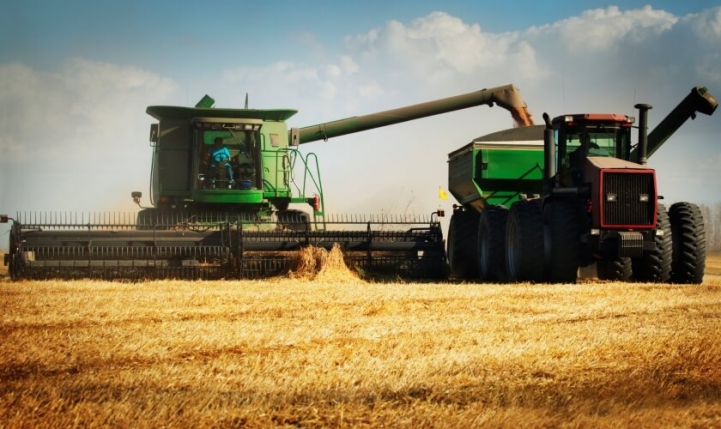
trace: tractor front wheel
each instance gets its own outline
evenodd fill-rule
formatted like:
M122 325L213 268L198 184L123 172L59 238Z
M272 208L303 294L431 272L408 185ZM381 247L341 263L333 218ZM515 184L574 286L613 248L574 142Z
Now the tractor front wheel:
M642 282L646 282L665 283L669 281L671 276L672 252L672 231L668 213L662 204L658 204L657 213L657 225L656 234L654 238L654 249L646 253L641 257L632 259L633 274L636 280Z
M606 259L597 261L597 275L600 280L625 281L629 281L632 277L632 262L630 258L626 257L620 257L613 259Z

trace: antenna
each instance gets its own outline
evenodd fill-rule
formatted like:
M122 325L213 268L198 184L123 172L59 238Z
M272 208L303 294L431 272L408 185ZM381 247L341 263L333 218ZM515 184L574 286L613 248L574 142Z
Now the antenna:
M561 87L562 97L562 111L564 112L566 111L565 104L565 92L564 75L563 68L561 71L561 83L562 89Z

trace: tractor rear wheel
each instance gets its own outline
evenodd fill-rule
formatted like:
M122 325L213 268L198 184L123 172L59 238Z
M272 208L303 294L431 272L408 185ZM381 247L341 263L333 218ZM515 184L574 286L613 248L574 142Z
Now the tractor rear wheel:
M655 248L651 251L647 252L640 258L634 258L632 262L633 274L636 280L642 282L646 282L665 283L669 281L671 276L672 250L672 231L668 213L662 204L658 204L657 213L657 233L654 239Z
M682 202L671 205L669 212L672 234L672 249L671 282L686 284L702 284L705 267L706 249L705 232L703 218L700 210L695 204Z
M478 266L479 276L481 281L501 281L505 279L505 242L506 226L508 215L508 209L500 205L487 205L480 215L478 231Z
M544 210L544 222L549 244L547 269L546 274L547 280L552 283L576 283L579 261L579 239L578 228L579 222L577 209L575 201L554 200L547 203Z
M539 200L522 200L513 204L509 212L506 233L506 259L508 276L510 281L517 282L527 281L532 282L539 282L543 280L544 260L544 248L543 215Z
M478 231L479 217L478 213L470 211L462 211L458 210L452 215L449 228L448 249L448 253L451 275L463 279L474 279L478 277L477 256L476 244Z
M625 281L629 281L632 277L632 262L630 258L626 257L620 257L613 259L605 259L597 261L597 275L600 280Z

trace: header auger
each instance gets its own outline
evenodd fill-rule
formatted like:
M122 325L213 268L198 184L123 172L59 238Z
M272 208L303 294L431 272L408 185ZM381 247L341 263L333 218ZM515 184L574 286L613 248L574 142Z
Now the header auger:
M447 272L444 243L437 212L422 217L380 216L372 218L326 216L317 159L314 153L302 154L296 147L307 143L481 105L498 105L509 110L520 125L531 124L530 117L516 87L507 85L387 111L289 130L286 121L297 112L290 109L213 108L214 100L206 95L195 107L149 106L146 112L159 122L151 125L150 138L152 149L150 206L131 216L108 215L19 214L12 219L9 250L5 262L13 279L36 278L113 278L138 280L149 278L255 278L281 274L289 269L298 250L306 246L341 247L347 264L367 274L382 273L401 276L442 277ZM141 192L132 192L132 199L140 205Z

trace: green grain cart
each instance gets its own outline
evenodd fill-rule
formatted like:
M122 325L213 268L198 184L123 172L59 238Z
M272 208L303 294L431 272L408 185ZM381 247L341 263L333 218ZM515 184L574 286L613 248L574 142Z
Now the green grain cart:
M348 264L366 273L385 272L403 276L442 277L446 271L444 242L437 214L424 219L380 215L371 219L326 215L317 157L312 153L301 153L297 147L312 142L476 106L497 104L509 110L520 122L527 121L525 106L517 89L512 84L402 108L290 130L286 122L297 110L281 109L244 109L214 108L214 100L206 95L195 107L167 106L149 106L146 112L159 122L151 125L152 163L150 205L130 217L112 214L20 213L14 217L0 216L1 221L12 222L9 249L4 261L12 278L109 278L132 279L161 278L247 278L273 276L288 270L299 249L309 246L340 247ZM215 141L228 153L216 160ZM142 195L134 191L131 196L139 205Z
M461 278L487 281L576 282L578 268L596 264L599 279L631 280L655 282L702 283L705 260L705 236L702 216L697 206L690 203L676 203L667 211L659 201L662 197L656 187L655 171L646 165L646 160L689 118L695 118L697 111L711 116L719 104L705 87L696 87L650 134L646 135L648 105L639 104L638 143L633 147L631 132L635 119L626 115L606 114L579 114L558 116L552 120L544 114L546 124L497 132L480 138L449 154L449 189L458 202L451 219L448 240L448 256L452 275Z

